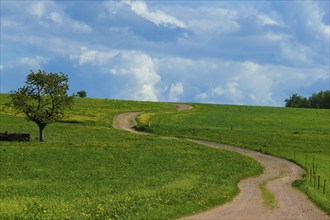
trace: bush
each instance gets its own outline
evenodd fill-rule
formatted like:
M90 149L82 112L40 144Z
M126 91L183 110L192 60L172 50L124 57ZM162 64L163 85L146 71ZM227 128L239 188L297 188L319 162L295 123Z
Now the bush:
M77 96L81 98L85 98L87 96L87 92L84 90L79 91L77 92Z

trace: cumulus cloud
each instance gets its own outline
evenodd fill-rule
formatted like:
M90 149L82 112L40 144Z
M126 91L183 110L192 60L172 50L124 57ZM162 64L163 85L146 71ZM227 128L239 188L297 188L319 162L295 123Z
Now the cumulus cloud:
M90 95L127 99L173 101L197 101L217 103L267 105L283 105L283 99L293 92L326 89L329 78L329 21L328 2L312 1L238 2L234 3L219 1L208 2L200 1L193 2L180 1L170 5L166 2L122 1L95 1L87 3L69 3L65 1L4 1L1 5L1 53L6 54L1 64L1 74L5 75L6 87L8 91L15 88L14 83L10 84L10 76L13 83L17 78L17 72L25 73L28 68L36 69L44 67L57 68L64 72L74 72L74 83L85 83Z
M184 88L182 83L180 82L176 82L178 83L172 83L170 88L169 91L169 96L168 101L173 102L179 102L180 100L179 96L183 94L184 92Z
M112 49L107 51L101 51L93 49L89 49L86 47L82 47L79 55L72 55L70 59L78 60L80 65L84 65L91 64L98 67L100 72L104 75L110 74L112 82L110 86L117 88L115 89L111 88L116 91L116 98L149 101L159 101L158 94L157 83L159 83L161 78L157 72L157 66L151 57L144 52Z
M276 103L273 99L272 93L273 89L273 83L275 79L272 75L268 75L266 69L262 66L258 64L251 62L247 61L242 63L230 63L231 68L238 72L226 81L220 82L220 84L210 90L209 95L210 96L216 99L219 97L224 99L231 103L241 104L247 101L256 105L276 105Z
M122 1L125 3L130 6L132 11L133 11L138 15L150 21L159 26L159 25L170 26L175 26L181 28L185 28L186 26L183 22L174 17L167 14L160 10L152 11L149 10L147 5L145 2L141 1Z
M195 97L194 101L203 102L237 104L249 103L255 105L267 105L271 106L278 105L282 105L286 91L294 91L303 86L306 87L311 86L319 80L330 79L326 68L299 67L289 67L282 65L261 64L256 62L248 61L241 62L212 59L187 59L175 57L158 59L157 64L162 77L166 78L170 81L178 80L184 82L185 86L185 97Z
M142 52L130 51L123 51L116 56L113 61L113 66L110 71L114 76L125 77L125 81L126 85L124 90L122 91L122 95L127 99L141 100L146 101L158 101L156 84L160 81L161 78L156 71L156 67L151 57L146 54Z

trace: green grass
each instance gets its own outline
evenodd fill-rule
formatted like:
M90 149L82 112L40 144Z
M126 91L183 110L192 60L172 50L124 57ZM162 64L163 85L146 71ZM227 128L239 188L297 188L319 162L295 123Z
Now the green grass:
M141 136L127 132L115 130L111 126L113 116L117 113L131 111L144 111L157 113L166 112L172 114L182 114L177 112L174 105L166 103L138 102L94 99L77 99L74 107L67 113L70 117L66 118L61 122L47 126L45 132L46 142L42 143L37 142L38 128L34 123L28 122L20 115L15 115L8 110L4 110L0 107L0 131L31 133L33 141L28 143L20 142L0 142L0 219L156 219L172 219L201 211L229 201L238 193L237 184L240 179L259 174L262 170L261 166L251 159L238 154L199 145L175 138L151 136ZM1 106L8 101L8 96L0 94L0 102Z
M139 128L161 135L208 140L243 147L292 160L303 167L307 170L307 175L301 180L293 184L308 195L317 205L330 214L330 129L330 110L264 107L221 105L194 104L195 109L187 112L173 113L174 112L157 113L146 119L146 116L141 115ZM323 194L323 188L317 189L314 185L314 177L311 179L309 174L314 164L316 171L316 176L320 176L321 180L321 187L323 187L324 180L326 180L326 189ZM145 121L150 121L150 128Z
M268 182L262 183L264 184L259 185L259 187L261 191L264 202L263 203L265 207L269 209L273 209L278 208L278 203L273 193L274 192L272 192L266 188L266 183Z

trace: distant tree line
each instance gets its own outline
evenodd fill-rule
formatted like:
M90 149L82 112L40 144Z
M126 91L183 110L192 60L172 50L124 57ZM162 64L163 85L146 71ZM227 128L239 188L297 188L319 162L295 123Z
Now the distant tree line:
M308 97L304 97L297 94L297 93L292 95L290 98L286 99L285 100L285 106L287 107L306 108L315 108L326 109L330 109L330 91L328 90L326 91L321 91L318 93L313 93L312 96Z

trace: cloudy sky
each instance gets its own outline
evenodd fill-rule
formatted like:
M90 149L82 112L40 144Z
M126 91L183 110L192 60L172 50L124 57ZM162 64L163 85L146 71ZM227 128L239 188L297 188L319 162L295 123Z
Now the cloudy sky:
M1 93L7 93L23 85L29 70L43 69L48 72L63 72L70 77L70 93L86 89L88 97L155 101L196 102L276 106L283 106L283 100L294 93L306 96L318 91L329 89L329 39L330 35L329 16L329 1L189 1L29 1L1 0Z

